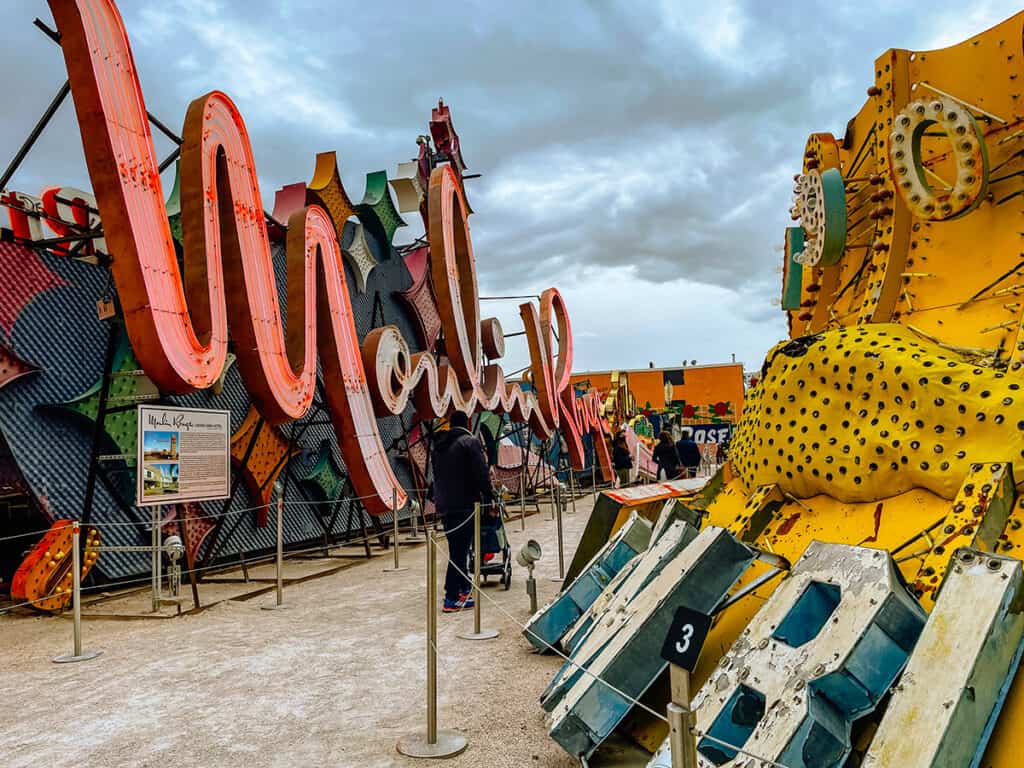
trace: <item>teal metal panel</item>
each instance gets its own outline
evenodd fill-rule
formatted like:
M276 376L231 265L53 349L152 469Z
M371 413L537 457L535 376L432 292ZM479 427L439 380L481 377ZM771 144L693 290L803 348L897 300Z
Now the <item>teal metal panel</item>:
M545 652L559 644L564 634L580 617L625 566L648 546L652 531L652 523L634 513L610 541L595 555L587 566L555 600L541 608L529 621L523 631L523 635L538 651Z
M793 260L794 254L802 252L804 248L804 230L800 227L790 227L786 229L785 246L784 286L782 300L782 309L794 311L799 309L801 302L803 265Z
M589 757L612 732L666 667L660 655L660 649L677 608L683 606L710 614L752 562L755 553L721 528L708 527L668 563L655 578L619 611L614 611L572 658L590 674L574 672L557 691L557 703L551 710L551 736L571 755Z

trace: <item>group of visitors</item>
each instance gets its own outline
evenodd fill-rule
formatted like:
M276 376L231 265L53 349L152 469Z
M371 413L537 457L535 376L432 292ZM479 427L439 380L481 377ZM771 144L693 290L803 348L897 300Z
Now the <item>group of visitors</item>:
M680 439L674 442L672 433L668 431L662 431L659 436L659 440L653 451L653 458L658 467L656 479L661 479L662 475L668 480L677 479L683 477L696 477L697 470L701 462L701 453L696 443L692 438L692 430L684 427L680 430Z
M653 458L658 467L656 480L663 478L670 480L686 477L695 477L701 461L701 451L692 438L692 430L687 427L674 424L673 431L678 430L678 440L673 440L673 433L667 430L660 433L658 443L653 450ZM625 433L619 433L613 441L612 462L620 487L628 485L633 467L633 457L626 441Z

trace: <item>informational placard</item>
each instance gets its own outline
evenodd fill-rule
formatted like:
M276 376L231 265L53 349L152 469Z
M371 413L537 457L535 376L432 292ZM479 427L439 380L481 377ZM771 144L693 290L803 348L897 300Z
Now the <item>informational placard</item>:
M680 605L676 610L673 621L662 647L661 656L665 661L692 672L696 664L712 622L710 616Z
M139 405L138 411L137 484L137 506L147 506L228 498L230 494L230 411Z

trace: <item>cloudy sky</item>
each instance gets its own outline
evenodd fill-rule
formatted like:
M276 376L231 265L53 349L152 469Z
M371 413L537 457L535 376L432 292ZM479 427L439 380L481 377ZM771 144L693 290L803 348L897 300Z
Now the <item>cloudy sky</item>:
M226 91L240 107L252 137L262 191L269 208L276 187L311 177L315 152L337 149L349 194L361 198L364 174L412 158L438 96L450 104L470 171L483 176L468 183L475 214L471 221L482 295L530 294L557 285L567 300L574 328L577 370L728 361L733 354L752 369L785 331L778 300L782 241L794 173L808 132L828 130L838 135L864 100L874 58L888 48L928 49L959 41L1020 10L1020 2L932 0L925 14L920 3L834 0L830 2L628 2L452 2L434 16L431 3L302 0L121 0L121 4L149 109L178 130L189 101L214 88ZM6 94L0 116L0 163L6 164L66 76L60 50L30 24L35 16L52 21L43 0L3 0L0 10L0 58ZM34 194L46 183L88 186L70 99L9 187ZM500 316L507 333L520 328L514 303L486 302L483 311ZM525 359L525 341L510 338L506 370L518 369ZM410 226L396 240L406 242L420 233ZM172 146L158 138L158 154Z

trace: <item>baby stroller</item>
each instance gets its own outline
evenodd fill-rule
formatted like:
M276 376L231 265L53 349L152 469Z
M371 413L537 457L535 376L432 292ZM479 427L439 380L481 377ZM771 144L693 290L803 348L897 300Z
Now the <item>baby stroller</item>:
M508 590L511 585L511 553L504 526L505 511L503 502L499 500L491 508L481 508L481 544L482 558L480 569L482 584L488 584L488 576L497 576L504 589ZM476 553L471 550L470 559L470 573L475 567Z

